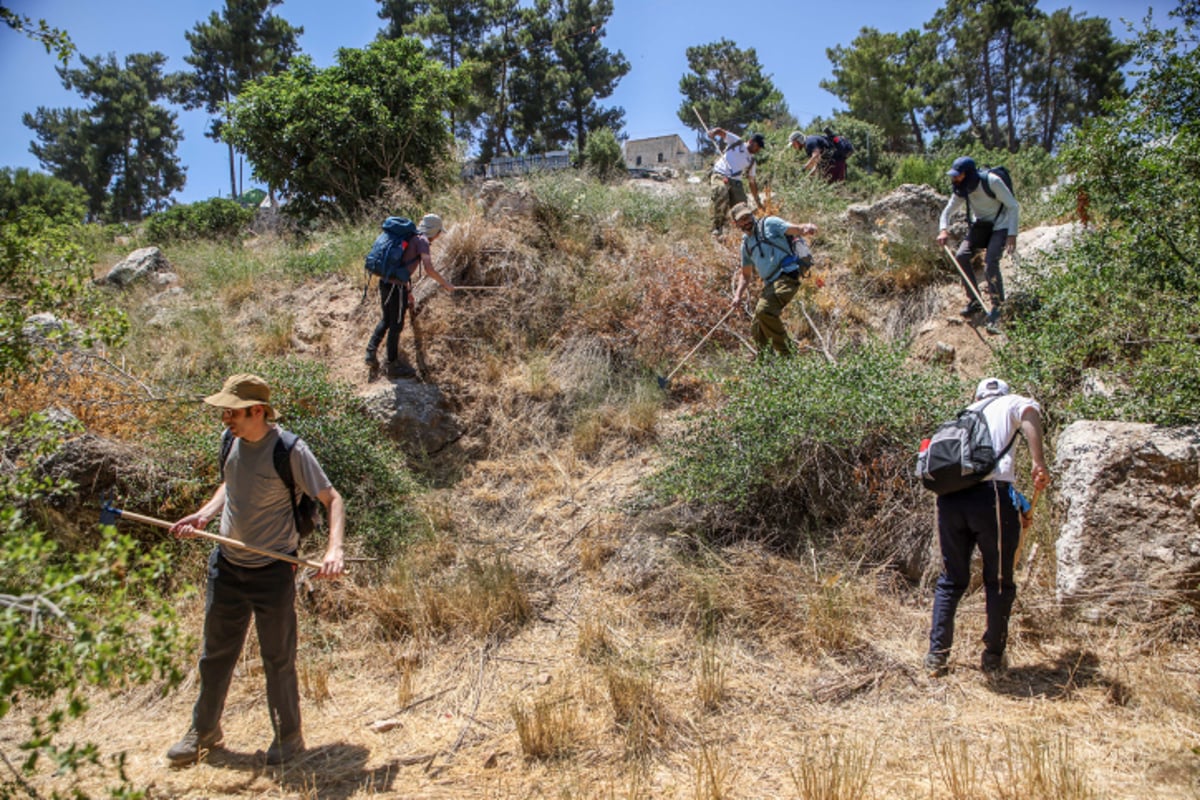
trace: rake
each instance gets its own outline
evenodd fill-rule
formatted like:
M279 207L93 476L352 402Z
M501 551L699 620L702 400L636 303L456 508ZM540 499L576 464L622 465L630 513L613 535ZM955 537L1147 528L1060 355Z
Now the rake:
M300 566L310 567L319 571L325 566L320 562L308 560L258 547L227 537L192 528L194 534L198 537L212 540L241 550L284 561ZM174 523L116 508L106 501L101 506L100 525L115 525L118 519L123 518L153 526L168 529L174 528Z

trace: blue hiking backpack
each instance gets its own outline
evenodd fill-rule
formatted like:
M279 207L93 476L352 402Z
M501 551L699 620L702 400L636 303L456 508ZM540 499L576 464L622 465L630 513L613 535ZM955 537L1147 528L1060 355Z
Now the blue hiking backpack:
M385 280L397 283L406 283L410 278L409 266L416 260L414 247L411 255L408 251L412 240L418 233L416 224L408 218L393 216L387 218L382 225L382 231L373 244L365 259L365 268L369 275L374 274Z

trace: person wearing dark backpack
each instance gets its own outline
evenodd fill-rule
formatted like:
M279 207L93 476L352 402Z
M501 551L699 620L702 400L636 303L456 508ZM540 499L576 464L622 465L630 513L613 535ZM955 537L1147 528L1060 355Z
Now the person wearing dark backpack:
M947 174L953 182L951 196L940 217L938 245L944 247L949 237L951 218L965 203L969 226L968 236L960 244L955 256L963 274L969 278L971 285L963 284L968 303L961 313L967 318L984 311L975 297L979 292L972 262L975 253L985 250L985 275L992 307L985 319L988 333L998 333L1001 306L1005 298L999 260L1004 252L1013 253L1016 247L1019 219L1019 205L1013 194L1007 170L1002 167L980 171L971 157L956 158Z
M1032 399L1011 393L1008 384L997 378L987 378L980 382L968 410L982 414L989 430L993 452L1002 454L991 473L967 488L937 496L938 539L942 558L942 571L936 583L929 648L923 664L931 678L948 673L958 603L969 586L972 551L978 546L982 558L987 622L980 668L989 673L1003 671L1010 613L1017 593L1013 572L1021 535L1020 507L1024 498L1015 489L1015 468L1011 445L1018 434L1025 436L1032 462L1031 478L1035 488L1042 489L1049 485L1050 475L1044 459L1040 406Z
M810 175L819 174L829 183L846 181L846 158L854 150L849 141L827 129L824 135L813 135L805 137L800 131L793 131L789 137L789 145L796 150L803 148L808 158L802 169Z
M267 764L283 764L303 752L296 656L295 567L291 563L220 544L213 550L208 561L202 655L198 667L200 688L188 731L166 754L173 767L193 763L223 742L221 719L227 693L251 620L255 623L266 682L267 705L275 738L266 751ZM229 377L221 391L203 399L207 404L220 408L222 422L233 439L224 458L223 479L212 498L197 511L177 521L170 531L180 538L192 538L219 514L221 535L267 551L294 556L299 546L293 490L286 485L275 463L276 444L283 432L276 424L268 384L256 375L242 374ZM317 578L331 578L344 573L344 503L302 438L293 440L288 457L296 490L322 502L328 521L328 542Z
M802 237L816 235L817 227L810 223L796 225L773 215L757 221L748 204L738 204L731 212L735 224L743 233L741 252L742 267L739 272L732 306L737 307L744 297L752 272L757 271L763 282L763 288L755 308L752 326L752 334L761 357L769 343L779 355L790 355L792 351L789 338L781 317L783 310L797 294L801 280L811 267L812 259L807 243Z
M449 292L456 288L433 268L430 245L444 231L442 219L437 214L426 214L417 226L415 232L406 237L401 234L389 232L389 223L404 218L390 217L384 224L384 231L377 240L368 259L377 253L385 265L379 268L379 290L382 315L367 344L364 362L373 370L380 368L377 351L386 334L387 377L391 378L410 377L416 372L399 361L399 340L404 324L404 316L412 306L411 277L418 267Z

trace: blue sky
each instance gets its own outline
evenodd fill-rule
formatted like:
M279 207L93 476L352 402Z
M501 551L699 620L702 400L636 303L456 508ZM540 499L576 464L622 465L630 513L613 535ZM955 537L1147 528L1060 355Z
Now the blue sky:
M691 147L695 137L675 117L681 101L677 83L687 69L686 48L728 38L743 48L753 48L801 124L840 108L838 99L818 87L820 80L831 77L826 48L849 44L864 25L892 33L920 27L944 4L939 0L864 0L806 3L789 0L700 0L663 2L614 0L614 12L607 26L606 46L623 52L632 68L605 105L620 105L626 110L626 134L636 138L679 133ZM119 59L132 52L160 51L168 56L168 71L187 69L183 58L190 51L184 34L215 10L223 10L224 0L4 0L8 8L66 30L84 55L115 53ZM0 26L0 166L39 168L28 149L33 133L21 123L21 114L43 107L81 106L80 96L63 88L55 69L57 62L39 45ZM286 0L275 12L304 30L300 46L320 67L332 64L338 47L364 47L381 28L376 0ZM205 113L176 110L185 137L178 151L188 175L187 186L175 198L188 203L228 191L227 155L224 146L203 136L209 118ZM1129 0L1039 1L1039 8L1047 12L1069 7L1077 13L1108 18L1117 37L1126 35L1122 17L1140 23L1150 5ZM1165 13L1176 5L1173 1L1156 9L1157 24L1165 24ZM247 167L245 188L252 185Z

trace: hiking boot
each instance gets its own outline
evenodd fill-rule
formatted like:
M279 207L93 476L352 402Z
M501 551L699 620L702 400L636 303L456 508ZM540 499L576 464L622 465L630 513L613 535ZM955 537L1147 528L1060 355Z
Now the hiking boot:
M410 366L398 361L388 363L386 371L389 378L410 378L416 376L416 371Z
M984 650L981 656L981 668L983 672L994 675L1001 673L1006 669L1005 664L1004 655Z
M298 732L285 737L281 740L277 737L271 744L266 753L266 764L271 765L279 765L287 762L304 752L305 748L302 735Z
M221 745L223 741L223 732L219 725L215 729L207 733L201 734L194 726L190 727L183 737L167 751L166 757L175 766L196 762L208 751Z
M982 307L978 301L972 300L960 312L961 316L969 318L982 311Z
M985 328L988 333L994 335L999 334L1000 310L998 307L994 307L985 318Z
M379 369L380 363L374 350L368 350L364 358L364 363L372 369Z
M925 657L924 662L925 669L929 677L934 678L945 676L949 671L948 662L948 653L929 652Z

